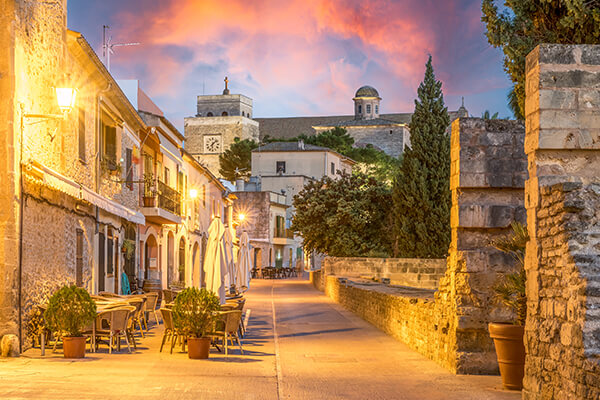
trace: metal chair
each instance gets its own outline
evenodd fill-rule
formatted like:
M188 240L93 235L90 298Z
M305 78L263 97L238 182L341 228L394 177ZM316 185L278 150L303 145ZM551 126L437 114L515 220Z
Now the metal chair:
M105 311L98 315L95 322L96 324L95 337L95 348L98 344L97 339L103 337L107 337L109 346L109 354L111 354L114 343L116 341L118 351L120 351L120 344L121 338L124 338L127 344L128 350L131 354L131 350L128 338L127 329L129 315L133 311L131 307L122 307ZM109 327L103 326L106 321Z
M148 315L153 314L157 325L159 325L159 320L158 315L156 311L156 309L158 301L158 293L156 292L149 292L145 294L146 296L146 300L145 307L144 311L148 313Z
M175 328L173 321L172 310L167 308L161 308L160 311L163 320L164 332L159 351L161 353L165 343L169 338L171 341L170 353L172 354L176 339L182 340L182 346L185 346L185 335L180 334Z
M221 339L225 350L225 354L228 355L228 343L231 339L233 345L233 340L237 341L241 354L243 355L242 343L238 333L239 327L241 322L242 312L239 310L233 310L229 311L219 312L221 324L217 320L217 330L209 335L210 337ZM222 330L218 329L220 324L222 326Z

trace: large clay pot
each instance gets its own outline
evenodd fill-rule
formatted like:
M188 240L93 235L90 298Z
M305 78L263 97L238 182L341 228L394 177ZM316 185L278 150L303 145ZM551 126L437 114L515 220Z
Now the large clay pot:
M63 350L65 358L85 358L85 352L86 338L82 336L80 337L63 337Z
M499 367L504 387L511 390L521 390L523 386L524 369L525 359L525 352L523 340L524 332L524 327L505 323L489 323L489 329L490 335L494 342L496 350Z
M206 359L209 357L209 353L211 340L212 339L204 337L200 338L192 337L188 337L187 343L188 347L188 357L191 359Z

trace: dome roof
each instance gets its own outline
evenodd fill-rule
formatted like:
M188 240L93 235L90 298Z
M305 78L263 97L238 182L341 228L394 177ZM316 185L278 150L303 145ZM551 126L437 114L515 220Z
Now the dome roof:
M357 91L355 95L355 97L379 97L379 95L378 91L374 88L370 86L361 86Z

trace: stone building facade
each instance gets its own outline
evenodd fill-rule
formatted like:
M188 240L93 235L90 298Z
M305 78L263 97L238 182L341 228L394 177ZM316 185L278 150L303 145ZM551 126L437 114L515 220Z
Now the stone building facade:
M600 145L600 45L539 45L526 58L526 120L527 126L525 149L528 157L529 173L525 194L530 241L527 246L526 257L528 312L525 329L526 359L523 398L528 400L557 399L600 399Z
M222 95L201 95L197 97L197 113L195 117L189 117L184 119L186 143L186 150L196 158L215 175L220 177L219 170L219 155L226 151L236 138L242 140L246 139L259 140L259 123L252 119L252 99L239 94L230 94L227 85Z
M287 139L301 135L312 135L338 127L346 129L355 141L355 146L359 147L372 146L383 151L387 154L397 157L402 154L406 146L410 146L410 132L408 126L412 117L412 113L381 113L381 98L377 90L370 86L363 86L357 90L353 98L354 106L353 115L303 117L271 118L255 118L260 124L260 138L270 137L275 138ZM451 121L461 117L469 117L468 111L463 104L458 110L449 112Z

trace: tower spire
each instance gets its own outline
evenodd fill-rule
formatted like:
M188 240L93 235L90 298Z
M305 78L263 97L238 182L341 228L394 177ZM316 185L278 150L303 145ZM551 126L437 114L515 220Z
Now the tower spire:
M228 83L229 81L227 75L224 80L225 84L225 89L223 91L223 95L229 95L230 93L230 92L228 88Z

